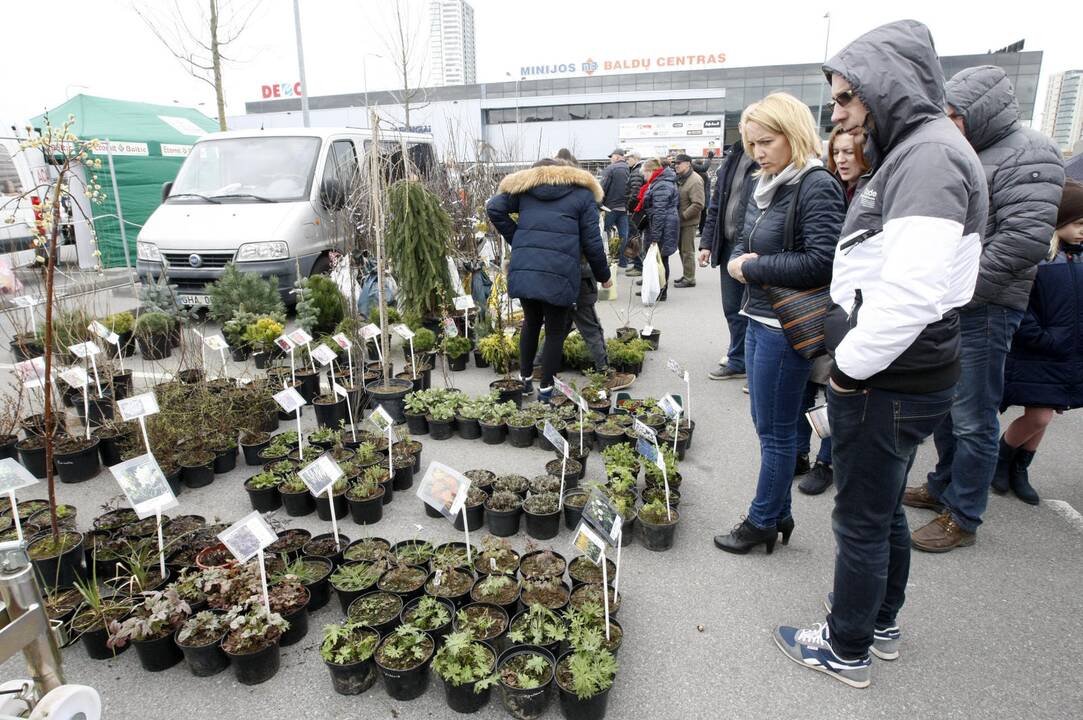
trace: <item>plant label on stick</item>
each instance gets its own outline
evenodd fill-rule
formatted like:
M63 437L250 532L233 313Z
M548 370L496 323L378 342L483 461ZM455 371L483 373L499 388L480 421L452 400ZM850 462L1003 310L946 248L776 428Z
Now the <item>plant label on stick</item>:
M560 453L566 458L569 451L567 441L553 425L546 419L543 431L543 435L553 446Z
M409 340L415 337L415 333L405 324L400 323L392 326L392 331L404 340Z
M322 494L344 475L340 466L327 454L323 454L315 461L298 471L298 475L315 497Z
M241 564L246 562L277 540L277 535L268 523L256 510L240 519L217 535L219 539Z
M81 359L90 358L100 353L101 349L92 341L89 341L69 346L69 350L77 357Z
M513 338L517 330L515 327L509 326L504 328L504 333L507 338Z
M366 341L371 340L381 335L381 327L371 322L370 324L363 326L360 331L362 338Z
M653 444L657 444L657 440L655 431L638 419L633 420L633 427L634 431L639 438L646 439Z
M345 334L346 333L338 333L332 336L332 338L339 347L344 350L349 350L352 348L353 344Z
M210 335L203 338L204 345L209 349L213 351L225 351L230 348L223 335Z
M149 452L108 468L113 475L139 519L144 519L177 506L178 502L167 480L153 456Z
M664 412L666 416L672 419L675 419L682 413L683 409L678 401L674 398L672 394L666 394L658 403L658 407Z
M98 321L93 321L88 327L88 329L101 339L105 340L107 343L115 345L119 343L119 335L112 331L100 322Z
M597 532L588 525L585 521L581 520L575 531L572 544L578 551L596 565L600 565L606 548L607 542L600 537Z
M89 382L89 377L86 372L82 367L75 366L60 373L60 377L73 388L85 388Z
M657 446L643 437L639 437L636 446L637 452L650 461L657 463L658 457L658 453Z
M447 317L442 320L442 324L445 336L450 337L455 337L459 336L459 332L453 318Z
M288 338L296 345L309 345L312 341L312 336L303 329L299 328L289 333Z
M439 512L450 521L454 521L456 516L464 506L471 482L465 475L442 463L433 460L428 467L417 491L416 495L428 505Z
M461 295L453 298L453 303L456 310L463 311L474 309L475 305L474 298L470 295Z
M591 525L611 545L616 543L622 531L622 518L616 507L609 498L599 491L594 489L589 496L582 514L582 520Z
M295 345L288 336L282 335L275 339L276 344L283 352L291 353L295 350Z
M381 405L376 407L370 415L369 419L373 424L378 429L382 432L394 432L393 428L394 424L393 420L389 413Z
M18 307L29 309L44 302L40 299L29 296L23 295L21 296L16 296L12 298L12 302Z
M38 479L24 467L13 458L5 458L0 461L0 493L6 494L9 500L11 508L11 515L15 524L18 541L22 543L24 538L17 506L15 491L37 483Z
M335 361L338 357L336 352L331 348L325 344L321 344L312 352L312 356L320 365L325 367Z
M23 361L15 364L14 368L17 376L25 388L40 388L44 386L45 368L45 359L43 356Z
M116 401L118 406L123 420L128 421L140 419L150 415L157 414L160 410L155 394L151 392L140 394Z
M650 324L646 324L643 328L641 332L641 336L649 336L653 334L654 330L653 326Z
M273 399L277 402L284 412L289 413L293 413L306 404L304 397L293 387L289 387L273 395Z
M332 381L332 388L336 396L340 397L346 400L347 410L350 430L353 441L357 440L355 423L353 413L353 404L349 399L349 391L339 383Z

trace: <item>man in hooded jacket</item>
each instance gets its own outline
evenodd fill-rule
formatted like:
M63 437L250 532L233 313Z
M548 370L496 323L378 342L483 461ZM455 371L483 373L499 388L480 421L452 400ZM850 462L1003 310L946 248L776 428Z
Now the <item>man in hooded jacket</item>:
M833 592L827 596L828 620L805 629L780 625L773 634L777 645L791 660L858 688L870 685L870 650L883 660L898 658L900 633L896 618L904 600L909 569L910 537L901 500L916 448L949 412L960 369L960 326L958 312L972 298L988 209L987 188L980 160L944 113L943 75L928 27L906 19L882 26L857 39L824 65L835 107L831 119L852 134L864 128L870 172L864 177L849 208L835 255L825 336L832 359L828 406L837 492L832 522L837 544Z
M974 299L959 312L962 332L962 372L951 413L933 433L939 461L925 484L906 489L904 505L940 511L938 517L912 534L912 544L915 549L938 553L973 544L987 504L989 488L998 462L998 409L1003 394L1005 360L1026 308L1038 264L1046 257L1056 221L1064 180L1063 164L1055 143L1037 131L1021 126L1018 104L1011 83L1003 69L992 65L964 69L945 84L948 115L974 148L984 168L989 188L990 205ZM999 455L1005 470L1020 461L1014 449L1000 441Z

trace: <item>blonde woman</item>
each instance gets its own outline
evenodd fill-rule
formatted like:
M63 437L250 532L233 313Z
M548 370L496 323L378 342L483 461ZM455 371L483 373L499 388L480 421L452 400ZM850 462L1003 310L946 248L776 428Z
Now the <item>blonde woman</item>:
M791 349L763 286L776 286L799 289L820 287L830 283L833 257L845 211L843 189L820 160L821 146L809 108L788 93L773 93L742 113L743 144L747 153L758 164L742 230L727 268L730 275L746 285L741 311L749 320L746 332L745 355L752 419L760 440L761 463L756 492L745 519L728 534L714 537L715 545L727 552L743 554L763 543L771 553L780 532L786 545L794 527L790 506L791 488L796 461L797 421L812 362ZM797 203L791 243L784 236L788 213L793 202Z

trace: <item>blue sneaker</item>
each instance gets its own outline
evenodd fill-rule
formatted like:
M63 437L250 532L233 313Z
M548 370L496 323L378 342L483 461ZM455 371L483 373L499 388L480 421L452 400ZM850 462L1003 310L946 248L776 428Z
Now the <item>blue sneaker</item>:
M795 662L805 667L827 674L852 687L865 688L870 685L871 658L867 655L863 658L855 660L845 660L836 655L830 646L828 625L824 621L806 629L787 626L777 626L773 633L776 644L785 655Z
M901 638L901 631L897 625L884 628L874 628L874 639L871 651L878 659L889 661L897 660L900 655L899 648L899 642ZM825 609L830 613L833 603L833 592L829 592L824 602Z
M551 386L547 388L539 388L537 397L537 401L543 403L549 403L552 397L553 393L553 387Z
M520 376L520 379L523 384L523 396L530 396L533 392L533 388L532 375L528 375L527 377Z

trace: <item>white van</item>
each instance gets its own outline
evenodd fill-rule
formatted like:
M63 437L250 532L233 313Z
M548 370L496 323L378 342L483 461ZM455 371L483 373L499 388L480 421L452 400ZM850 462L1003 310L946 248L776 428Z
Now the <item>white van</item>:
M206 285L219 277L227 263L235 262L240 270L277 277L281 296L289 304L295 297L289 293L297 277L325 273L330 267L329 252L336 243L331 215L343 198L343 190L372 143L366 131L358 129L297 128L224 132L205 135L193 147L173 182L163 185L163 201L140 230L137 241L137 269L140 275L158 276L165 270L170 282L178 285L181 303L198 306L207 304ZM388 134L381 137L382 154L398 156L405 141L410 162L426 171L434 165L431 134Z

